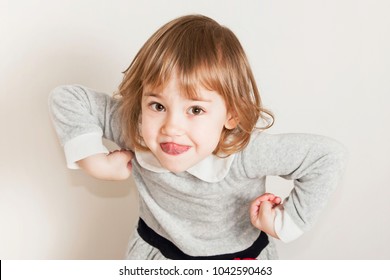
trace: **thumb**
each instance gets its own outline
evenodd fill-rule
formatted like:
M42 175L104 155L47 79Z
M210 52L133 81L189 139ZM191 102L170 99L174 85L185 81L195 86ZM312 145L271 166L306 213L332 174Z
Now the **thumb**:
M121 150L120 152L124 155L127 160L130 161L134 158L134 153L132 151L128 150Z
M274 205L275 204L269 201L265 201L261 203L259 211L262 215L266 215L270 214Z

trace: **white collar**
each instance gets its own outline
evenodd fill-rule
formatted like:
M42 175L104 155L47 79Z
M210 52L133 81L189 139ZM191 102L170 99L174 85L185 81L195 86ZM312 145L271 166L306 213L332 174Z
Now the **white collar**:
M227 157L223 158L218 157L214 155L210 155L198 163L185 171L192 175L206 182L213 183L218 182L224 179L228 173L234 159L235 155L234 154ZM135 155L140 165L144 168L150 171L158 173L167 173L171 171L163 168L155 156L151 152L135 151Z

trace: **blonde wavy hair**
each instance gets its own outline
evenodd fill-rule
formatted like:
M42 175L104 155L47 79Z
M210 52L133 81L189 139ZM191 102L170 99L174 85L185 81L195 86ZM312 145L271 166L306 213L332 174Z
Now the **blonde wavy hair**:
M124 77L117 93L122 101L119 110L122 127L122 135L126 145L140 150L149 150L144 144L140 131L141 104L143 92L146 86L153 88L164 87L174 72L177 76L183 95L191 98L197 97L197 89L200 85L207 89L218 92L224 99L228 110L235 118L235 129L224 128L214 154L221 156L227 156L242 150L248 144L251 134L255 128L266 129L272 126L274 119L272 113L262 107L260 96L252 71L245 53L239 41L232 31L210 18L200 15L188 15L173 20L164 25L151 36L139 51L130 65L124 73ZM261 127L255 127L260 119L264 121L265 125Z

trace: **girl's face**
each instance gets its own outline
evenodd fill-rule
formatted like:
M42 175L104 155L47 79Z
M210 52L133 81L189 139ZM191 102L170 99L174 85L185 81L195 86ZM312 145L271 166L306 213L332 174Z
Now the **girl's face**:
M215 149L218 144L223 128L232 129L232 119L231 114L227 112L226 106L222 97L217 92L208 90L204 88L199 88L197 99L188 99L181 92L176 76L172 75L165 88L160 88L156 89L145 87L143 94L142 101L141 134L146 145L159 161L162 166L172 172L178 173L188 169L210 155Z

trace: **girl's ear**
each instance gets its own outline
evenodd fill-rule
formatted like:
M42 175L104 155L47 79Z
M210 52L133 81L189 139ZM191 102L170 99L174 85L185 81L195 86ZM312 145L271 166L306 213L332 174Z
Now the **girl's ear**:
M237 127L237 126L239 122L239 121L238 117L234 114L228 113L227 118L225 124L225 128L229 130L231 130Z

